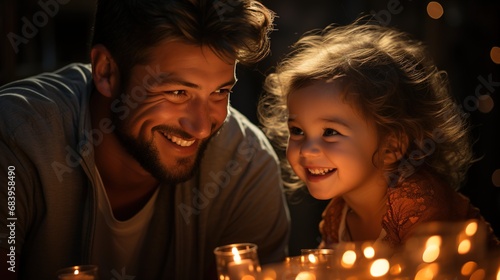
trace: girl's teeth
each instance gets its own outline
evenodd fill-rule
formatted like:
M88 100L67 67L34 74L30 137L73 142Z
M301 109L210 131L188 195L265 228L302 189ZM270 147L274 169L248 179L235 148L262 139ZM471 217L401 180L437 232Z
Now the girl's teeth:
M314 169L308 169L309 172L314 175L324 175L334 170L334 168L316 168Z
M163 133L165 137L169 139L172 142L180 146L185 147L191 146L195 141L196 140L189 140L191 141L185 140L184 139L174 136L173 136Z

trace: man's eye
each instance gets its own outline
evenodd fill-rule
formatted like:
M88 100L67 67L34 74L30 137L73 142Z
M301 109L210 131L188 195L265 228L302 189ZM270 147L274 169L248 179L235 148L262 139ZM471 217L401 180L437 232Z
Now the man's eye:
M176 96L185 94L185 90L175 90L173 91L167 91L166 94L168 94Z
M331 136L340 135L340 133L339 132L335 130L330 128L326 128L325 130L324 128L324 132L323 135L326 136Z
M227 95L233 92L232 91L231 89L219 89L213 92L219 94L223 95Z
M302 130L300 128L294 127L290 127L289 129L290 135L302 135L304 134Z

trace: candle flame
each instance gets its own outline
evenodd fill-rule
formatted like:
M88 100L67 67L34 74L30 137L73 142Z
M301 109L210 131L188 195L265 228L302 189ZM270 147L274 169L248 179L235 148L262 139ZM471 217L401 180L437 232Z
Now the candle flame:
M79 274L79 270L77 268L74 272L74 275L78 275Z
M237 248L235 247L233 247L232 250L233 255L233 259L236 264L240 264L241 262L241 257L239 253Z
M309 262L314 263L318 262L317 261L317 260L314 254L309 254L308 257Z

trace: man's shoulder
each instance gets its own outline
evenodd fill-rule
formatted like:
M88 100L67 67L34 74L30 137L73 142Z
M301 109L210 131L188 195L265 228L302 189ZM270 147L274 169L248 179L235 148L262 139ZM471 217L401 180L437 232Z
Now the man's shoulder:
M278 169L278 158L268 140L260 129L234 108L229 108L228 116L223 126L216 136L211 139L203 158L202 165L212 170L223 169L232 164L248 170L255 168L256 169L266 166L271 169L271 165Z
M82 104L87 98L91 85L91 70L89 65L76 63L66 66L53 72L47 72L31 77L12 82L0 87L0 117L4 120L3 129L7 129L12 133L16 128L26 124L32 125L37 122L42 121L51 121L66 118L79 111Z
M243 138L258 139L260 143L266 146L266 147L270 146L267 138L261 129L257 125L253 123L244 115L235 108L230 107L227 120L225 126L220 132L225 133L231 136L231 138L235 136Z
M46 102L51 101L55 102L69 98L81 96L88 92L92 84L90 65L77 63L73 63L68 65L53 72L46 72L30 77L11 82L0 87L0 106L4 106L5 103L19 101L30 104L30 102Z

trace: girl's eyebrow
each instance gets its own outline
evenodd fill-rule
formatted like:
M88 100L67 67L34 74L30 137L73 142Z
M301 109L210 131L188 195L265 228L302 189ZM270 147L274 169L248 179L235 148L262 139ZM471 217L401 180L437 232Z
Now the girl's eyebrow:
M348 125L348 121L347 123L344 119L337 117L329 117L325 118L321 118L320 120L324 122L338 125L342 126L346 128L350 128L350 125ZM292 122L296 120L296 116L294 115L290 115L288 119L288 122Z
M327 118L322 118L321 120L325 122L330 123L336 124L347 128L350 128L350 125L346 121L341 118L335 117L331 117Z

